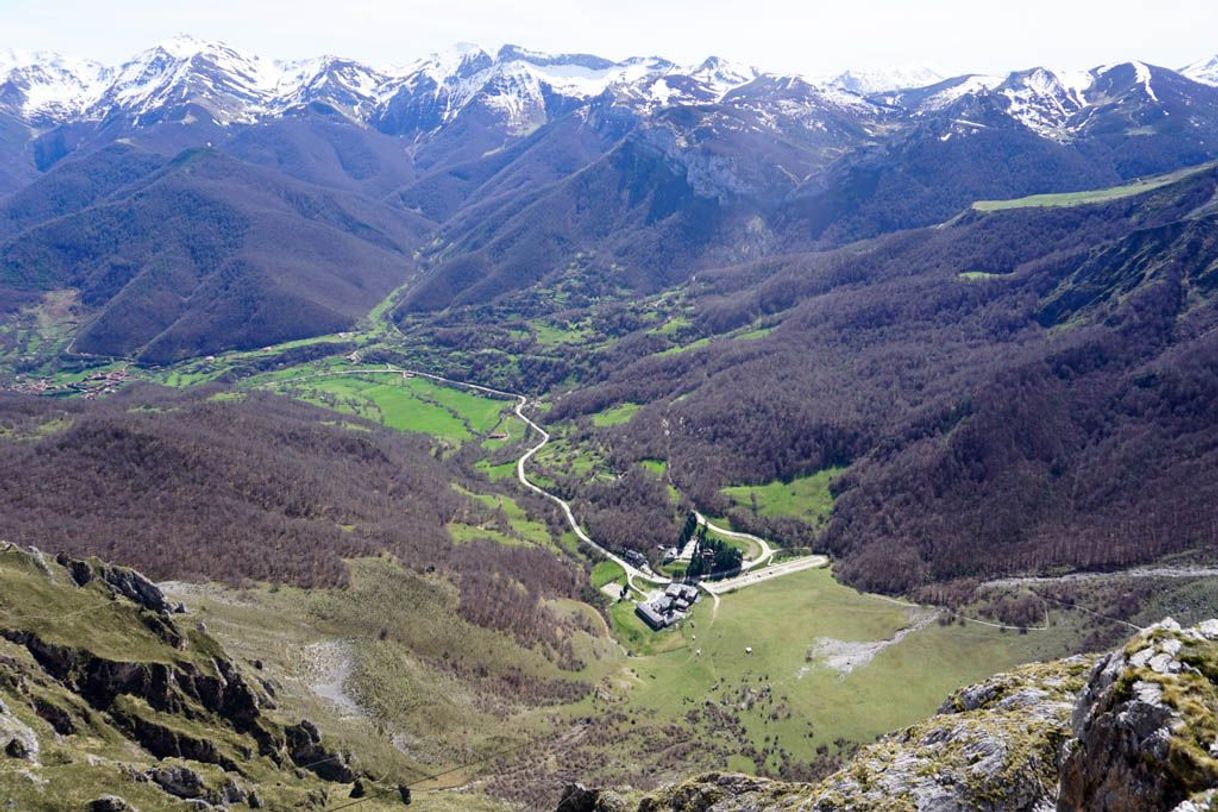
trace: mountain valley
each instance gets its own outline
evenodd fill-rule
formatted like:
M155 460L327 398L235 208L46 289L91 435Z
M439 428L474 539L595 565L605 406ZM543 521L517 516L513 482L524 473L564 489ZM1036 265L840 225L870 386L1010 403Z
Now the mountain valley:
M1218 784L1212 755L1218 476L1218 81L1211 59L1177 70L1134 61L1071 72L1044 68L950 77L921 66L820 79L770 73L713 56L698 63L464 46L393 68L332 56L280 63L214 42L179 36L113 66L48 54L0 53L0 748L0 794L29 809L281 808L566 809L1001 809L1206 808ZM709 571L694 601L654 628L636 606L663 601L666 586ZM1155 722L1118 753L1110 708L1138 704Z

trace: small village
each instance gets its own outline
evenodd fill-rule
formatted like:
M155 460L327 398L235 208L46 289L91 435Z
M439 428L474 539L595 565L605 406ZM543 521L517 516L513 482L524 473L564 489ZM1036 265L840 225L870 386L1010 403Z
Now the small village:
M78 395L87 400L92 400L104 395L111 394L129 380L131 374L126 366L92 373L80 380L64 383L58 383L46 378L29 379L19 375L9 389L20 393L46 396L65 395Z
M718 578L739 573L744 562L740 551L719 538L708 536L706 524L696 512L690 511L674 546L659 546L658 551L662 573L669 565L682 564L680 571L671 573L674 580L661 591L656 591L635 602L635 615L654 631L659 631L673 626L684 620L699 598L699 583L702 578ZM636 549L625 549L621 554L624 561L648 577L655 573L646 555ZM616 597L620 601L629 600L631 585L622 585Z

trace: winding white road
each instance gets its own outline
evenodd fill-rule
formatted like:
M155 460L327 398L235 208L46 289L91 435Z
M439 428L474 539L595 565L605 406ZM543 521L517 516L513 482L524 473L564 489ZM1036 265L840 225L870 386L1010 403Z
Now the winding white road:
M572 530L579 539L595 549L602 555L622 567L626 574L628 583L632 586L635 578L658 584L671 583L671 579L651 573L646 573L630 564L622 558L596 543L591 537L586 534L576 519L570 505L567 501L529 481L525 473L525 463L549 442L551 435L523 413L528 401L524 395L515 395L517 402L514 412L524 423L540 435L540 441L523 454L517 461L516 468L517 478L522 485L534 492L556 503L564 513Z
M331 376L379 374L399 374L405 377L418 377L445 384L517 401L513 413L540 437L539 442L527 450L516 462L516 477L523 486L558 505L575 535L607 559L621 566L626 574L628 584L633 588L635 579L659 586L671 583L672 579L635 567L618 555L595 542L581 527L567 501L530 481L525 472L525 464L551 440L550 434L523 412L530 400L521 394L451 379L423 371L406 369L387 364L384 368L335 370L280 380L274 383L290 383ZM701 582L701 588L713 596L717 606L721 594L783 575L815 567L828 566L829 558L821 555L804 556L757 572L752 571L771 559L775 551L764 539L754 535L726 529L712 523L695 510L696 519L710 530L723 536L751 541L761 547L761 554L745 563L739 575L716 582Z
M750 541L758 545L761 551L758 556L742 564L742 570L748 571L768 561L772 556L774 551L764 539L751 534L726 529L712 523L702 514L695 509L693 512L698 522L716 534L726 537Z

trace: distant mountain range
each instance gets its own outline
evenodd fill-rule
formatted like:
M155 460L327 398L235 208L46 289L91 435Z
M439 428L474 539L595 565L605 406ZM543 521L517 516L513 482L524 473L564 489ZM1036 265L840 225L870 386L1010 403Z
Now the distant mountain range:
M885 73L848 72L821 83L712 58L688 67L656 56L613 61L589 54L544 54L509 45L492 54L471 45L388 70L333 56L281 64L216 43L179 37L112 67L43 53L0 55L0 306L58 286L83 287L92 319L73 346L81 351L161 360L341 329L407 279L417 279L400 303L402 314L485 301L551 277L581 252L628 290L657 291L700 269L828 246L946 220L975 200L1093 188L1218 158L1218 77L1214 59L1177 71L1134 61L1071 74L1041 67L1000 76L941 77L929 69L907 68ZM183 211L205 212L215 250L189 257L189 273L166 252L190 244L201 220L165 215L170 199ZM341 234L329 254L310 253L305 274L294 250L266 251L266 245L316 246L325 234Z
M427 131L452 121L471 105L481 105L497 113L507 131L522 135L551 119L563 106L557 100L584 101L607 94L637 110L722 101L728 94L760 79L797 81L816 87L822 96L842 101L840 91L863 97L934 87L935 92L887 95L882 100L912 114L935 110L961 98L997 92L1010 100L1009 111L1018 120L1040 127L1044 111L1027 112L1027 107L1052 106L1060 119L1104 101L1104 77L1125 66L1101 66L1090 71L1070 73L1038 68L1010 74L947 76L928 66L911 65L885 70L850 70L820 81L771 73L714 57L687 67L655 56L614 61L587 54L546 54L507 44L493 55L476 46L458 46L398 68L380 68L332 55L292 62L273 61L216 43L179 35L115 66L43 52L0 51L0 110L38 129L85 122L105 125L121 118L136 126L171 120L186 124L190 106L219 126L266 121L315 102L330 105L350 118L386 132ZM1152 83L1174 72L1200 84L1218 85L1218 56L1173 71L1127 62L1153 97Z

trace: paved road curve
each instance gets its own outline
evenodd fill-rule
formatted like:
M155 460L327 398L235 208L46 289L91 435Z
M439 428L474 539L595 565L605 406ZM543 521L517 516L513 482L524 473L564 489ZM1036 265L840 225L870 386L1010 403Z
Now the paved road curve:
M336 370L281 380L275 383L293 383L321 377L385 373L424 378L436 382L515 400L514 414L540 436L539 443L529 448L516 462L516 477L524 487L559 505L575 535L607 559L617 563L625 572L630 586L637 579L656 585L670 584L673 579L639 569L594 541L580 526L568 502L530 481L525 472L525 464L550 441L550 434L526 415L523 410L529 403L527 397L521 394L451 379L421 371L388 365L379 369L360 369ZM717 604L719 595L772 578L810 568L826 566L829 562L826 556L816 555L799 558L759 571L752 570L772 558L774 550L765 540L753 535L730 530L717 526L695 510L696 518L713 531L724 536L749 540L761 546L762 554L745 564L740 575L717 582L702 582L702 588L714 596Z
M626 573L628 582L633 586L633 580L637 578L659 584L671 583L671 579L654 574L648 574L630 564L620 557L596 543L583 530L577 521L568 502L529 481L525 473L525 463L549 442L550 434L524 414L524 409L528 402L524 395L516 395L517 403L514 412L524 423L538 433L541 439L517 460L516 469L517 480L527 488L556 503L561 509L576 536L608 559L622 567Z
M722 536L751 541L759 545L761 551L759 555L743 564L741 569L748 571L762 564L770 559L774 551L764 539L754 535L726 529L714 524L698 511L694 510L694 514L698 522L704 525L711 531Z

